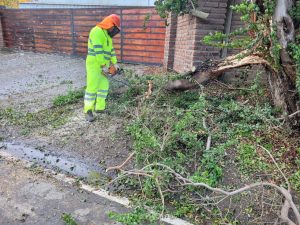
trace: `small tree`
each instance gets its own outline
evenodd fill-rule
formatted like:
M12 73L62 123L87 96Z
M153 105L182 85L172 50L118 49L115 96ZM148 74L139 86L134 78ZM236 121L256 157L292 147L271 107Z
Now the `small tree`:
M290 122L293 127L300 128L300 103L299 99L300 87L300 7L300 0L258 0L250 1L244 0L243 2L231 7L241 15L241 19L245 24L245 26L227 35L219 32L206 36L203 41L206 44L219 47L238 48L242 50L239 54L225 58L207 71L201 72L197 72L194 77L198 84L208 80L217 77L229 69L256 64L261 64L266 68L274 105L282 110L283 113ZM178 15L192 12L194 2L186 0L157 0L155 4L157 10L161 16L165 17L171 12ZM168 89L187 89L195 87L195 83L185 80L179 80L168 84ZM229 42L223 42L228 38Z
M19 3L28 2L30 2L30 0L0 0L0 5L9 7L10 8L17 8L19 7Z

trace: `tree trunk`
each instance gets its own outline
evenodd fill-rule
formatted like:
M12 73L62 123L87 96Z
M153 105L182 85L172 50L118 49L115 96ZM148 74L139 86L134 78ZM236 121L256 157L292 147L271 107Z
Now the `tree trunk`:
M288 12L292 7L294 3L292 0L277 0L277 3L273 18L273 24L276 25L277 31L277 37L281 46L280 55L280 62L282 67L279 72L275 73L268 73L268 78L273 99L274 105L282 109L285 114L289 115L299 110L299 95L296 89L296 68L295 64L289 55L287 49L289 43L295 41L295 30L293 21ZM293 119L291 125L300 128L300 116L296 115Z
M269 71L267 71L270 88L274 105L278 108L282 110L282 112L288 115L300 109L297 107L298 101L299 101L297 92L296 92L294 83L291 80L285 73L282 69L281 71L276 73Z

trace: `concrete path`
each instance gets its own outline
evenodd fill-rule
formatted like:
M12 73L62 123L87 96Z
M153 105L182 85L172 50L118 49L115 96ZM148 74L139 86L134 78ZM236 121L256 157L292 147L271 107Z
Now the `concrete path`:
M27 169L20 163L8 162L0 158L0 225L17 225L21 224L28 225L63 225L64 223L61 217L63 213L67 213L73 216L77 223L83 225L107 225L118 224L108 218L107 213L111 211L120 212L126 212L125 208L116 203L111 202L94 194L83 191L75 186L70 185L64 182L60 182L53 178L42 173L38 170L32 170Z

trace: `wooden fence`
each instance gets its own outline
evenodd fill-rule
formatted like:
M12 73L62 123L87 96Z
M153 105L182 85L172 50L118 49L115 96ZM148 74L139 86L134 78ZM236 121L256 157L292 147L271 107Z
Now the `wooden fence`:
M4 43L6 47L37 52L48 53L58 53L76 56L85 56L87 53L87 43L89 31L93 27L106 16L113 13L120 15L122 32L114 40L114 44L118 57L119 61L133 63L158 64L162 64L164 56L165 28L165 21L159 17L153 8L95 8L91 9L4 9L0 10L0 16L2 24Z

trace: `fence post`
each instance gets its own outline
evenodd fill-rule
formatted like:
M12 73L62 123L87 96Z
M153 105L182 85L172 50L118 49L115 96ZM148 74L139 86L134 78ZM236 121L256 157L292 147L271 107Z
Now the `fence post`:
M232 10L231 6L235 4L235 0L228 0L226 14L226 16L224 28L224 34L228 35L231 31L232 21L233 14L233 10ZM223 58L227 57L228 53L228 49L227 47L223 47L221 51L221 58ZM228 42L228 36L224 41L227 45Z
M71 25L72 41L72 53L71 53L74 57L76 54L76 35L74 21L74 10L72 9L70 9L71 13Z
M123 29L123 10L124 9L120 8L120 14L121 26L121 30L120 37L121 35L120 40L121 38L120 42L121 40L120 47L120 60L122 63L123 59L123 53L124 39L124 35L122 27Z
M5 47L4 42L3 33L2 22L2 18L3 12L1 10L4 10L5 8L5 6L1 6L0 4L0 48L1 49Z

